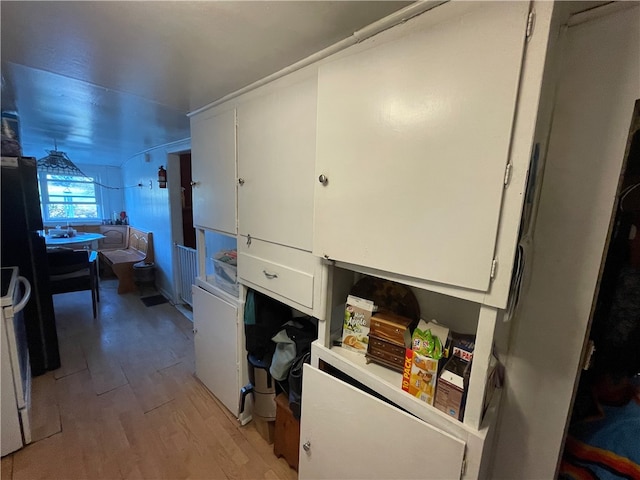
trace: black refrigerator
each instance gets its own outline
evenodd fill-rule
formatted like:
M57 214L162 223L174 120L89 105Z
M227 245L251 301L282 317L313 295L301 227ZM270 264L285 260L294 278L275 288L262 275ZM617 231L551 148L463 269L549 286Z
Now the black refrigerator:
M35 158L3 156L1 160L1 255L0 259L2 267L18 266L21 275L27 278L32 287L31 298L24 310L24 315L32 375L36 376L60 367L60 359L52 295L49 285L47 255L45 240L39 233L43 228L37 177L37 166Z

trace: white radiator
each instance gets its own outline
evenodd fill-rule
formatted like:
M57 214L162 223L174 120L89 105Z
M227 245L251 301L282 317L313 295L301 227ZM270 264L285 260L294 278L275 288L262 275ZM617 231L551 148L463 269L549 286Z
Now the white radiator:
M192 290L191 289L197 275L197 251L194 249L180 245L176 245L178 255L179 283L179 290L180 298L187 304L193 307L192 294Z

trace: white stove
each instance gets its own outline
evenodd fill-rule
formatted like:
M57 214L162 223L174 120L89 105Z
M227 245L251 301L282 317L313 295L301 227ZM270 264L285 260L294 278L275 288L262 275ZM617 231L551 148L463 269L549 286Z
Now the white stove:
M31 442L31 434L29 418L31 382L31 374L24 318L21 312L29 300L31 293L31 286L26 278L19 276L18 267L1 268L1 292L0 305L2 309L2 326L0 342L1 390L0 404L1 410L1 455L5 456ZM19 285L24 285L24 295Z

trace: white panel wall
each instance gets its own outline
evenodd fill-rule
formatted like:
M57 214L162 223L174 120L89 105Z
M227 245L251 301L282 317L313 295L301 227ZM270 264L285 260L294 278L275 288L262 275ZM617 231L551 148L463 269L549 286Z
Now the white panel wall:
M125 209L129 217L130 224L135 227L153 233L156 270L156 287L174 300L174 280L173 261L174 251L171 230L170 204L169 197L170 188L161 189L158 185L157 178L158 169L161 165L167 168L169 154L184 151L190 151L190 141L185 141L178 144L173 144L169 147L162 146L148 152L149 162L146 161L144 153L127 160L122 166L123 181L125 185L134 185L141 183L143 187L125 188ZM169 178L168 186L172 184Z
M511 340L493 473L491 479L554 479L568 418L582 351L604 251L635 100L640 97L640 47L639 6L634 7L572 26L568 30L566 47L533 241L533 251L528 288L523 294L520 313L516 317Z

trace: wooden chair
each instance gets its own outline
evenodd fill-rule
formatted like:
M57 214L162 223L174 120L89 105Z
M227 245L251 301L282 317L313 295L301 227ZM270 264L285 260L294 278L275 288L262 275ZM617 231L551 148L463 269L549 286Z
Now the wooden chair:
M49 276L52 294L56 294L79 291L90 290L92 296L93 318L95 319L97 315L97 302L99 302L99 284L97 266L98 253L94 251L81 250L55 249L48 251Z

